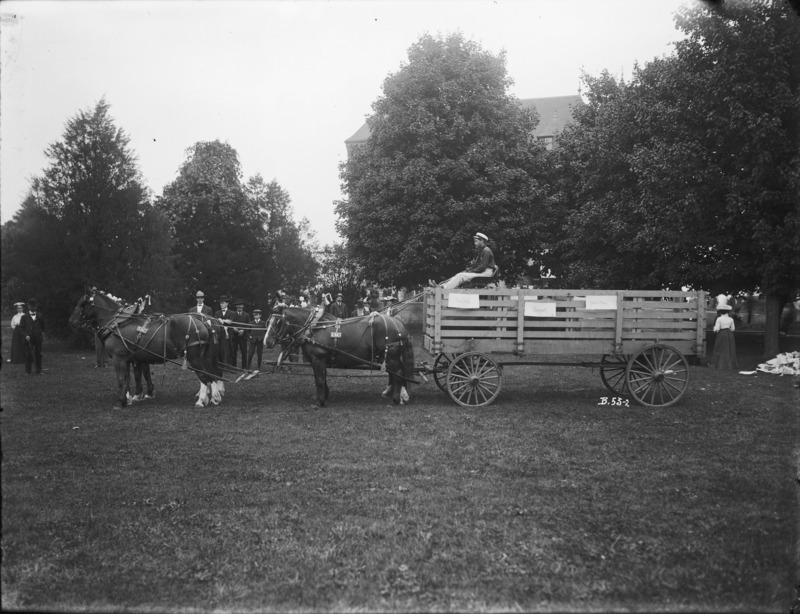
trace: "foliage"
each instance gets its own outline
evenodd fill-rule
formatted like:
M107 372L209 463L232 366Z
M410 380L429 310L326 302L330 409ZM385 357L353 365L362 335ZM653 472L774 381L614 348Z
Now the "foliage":
M362 286L364 278L363 267L354 261L345 245L340 243L325 245L320 256L321 263L320 280L325 290L331 292L334 298L339 291L343 294L343 300L350 308L354 308L357 300L364 297L365 292Z
M173 273L169 257L169 236L166 221L151 205L126 134L115 126L109 114L110 106L102 99L91 111L81 111L67 122L62 138L44 151L50 163L41 177L36 177L20 211L3 227L3 276L4 298L18 300L33 296L38 298L54 329L65 327L69 312L87 285L94 284L131 300L146 293L159 294L171 285Z
M557 155L558 180L554 190L555 205L549 214L549 265L566 285L628 288L697 287L716 293L760 292L788 296L800 286L800 217L797 206L800 171L797 135L800 130L800 93L796 68L800 60L800 22L786 3L727 3L681 8L675 20L688 37L677 44L675 54L636 68L631 83L617 82L605 72L597 78L587 77L589 105L577 111L575 123L564 130Z
M373 105L374 113L368 120L372 136L339 167L346 200L337 202L338 230L347 241L354 259L362 265L367 276L382 283L411 286L458 272L473 252L471 236L478 230L492 237L498 263L509 277L524 270L529 258L537 256L537 227L542 196L536 177L545 151L531 139L531 132L538 119L505 92L512 81L507 77L504 52L494 56L456 33L445 38L424 35L409 49L408 62L384 82L383 95Z
M259 237L262 247L268 255L268 262L260 282L260 296L266 296L267 292L283 289L293 295L299 294L301 288L310 280L315 278L318 264L314 257L315 241L308 220L302 219L299 223L294 221L290 195L274 180L267 185L259 174L248 180L245 186L245 192L250 203L257 208L265 233Z

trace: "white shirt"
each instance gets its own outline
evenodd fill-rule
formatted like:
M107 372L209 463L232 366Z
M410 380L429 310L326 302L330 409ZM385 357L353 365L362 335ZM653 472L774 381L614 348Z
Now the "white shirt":
M726 314L717 317L713 330L714 332L718 332L721 330L730 329L731 331L735 331L735 324L733 318Z
M16 313L12 318L11 323L11 328L13 329L21 323L21 320L24 315L24 311L20 313Z

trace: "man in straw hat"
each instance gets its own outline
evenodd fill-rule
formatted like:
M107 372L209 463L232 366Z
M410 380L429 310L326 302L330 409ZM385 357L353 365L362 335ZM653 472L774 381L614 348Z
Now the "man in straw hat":
M198 291L195 296L196 301L196 305L189 308L187 312L193 313L197 313L202 314L208 316L212 316L213 312L210 306L209 306L204 303L205 297L204 293L202 291Z
M476 250L475 256L466 270L457 274L444 282L440 285L444 288L450 289L455 288L469 280L479 277L490 277L494 274L496 267L492 251L488 246L489 239L485 234L478 232L473 237Z

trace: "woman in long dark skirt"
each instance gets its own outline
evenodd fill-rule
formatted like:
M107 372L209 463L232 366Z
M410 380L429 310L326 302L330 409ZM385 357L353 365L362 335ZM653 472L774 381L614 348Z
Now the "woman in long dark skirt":
M15 304L16 312L11 321L11 326L13 330L12 339L10 361L13 364L24 364L27 350L27 343L25 339L25 335L20 324L25 313L24 309L25 303L19 302Z
M718 306L717 311L718 316L715 322L713 330L716 334L712 357L711 366L718 369L727 369L731 370L738 369L738 362L736 352L734 333L735 329L735 324L733 319L729 314L731 309L730 305L723 304Z

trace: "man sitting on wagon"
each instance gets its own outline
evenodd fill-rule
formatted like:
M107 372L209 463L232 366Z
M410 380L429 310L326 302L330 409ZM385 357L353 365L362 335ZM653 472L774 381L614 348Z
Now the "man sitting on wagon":
M462 284L472 279L479 277L492 277L497 269L492 251L487 244L489 240L485 234L479 232L474 235L474 243L476 248L476 252L475 256L466 270L441 283L441 287L448 289L456 288Z

